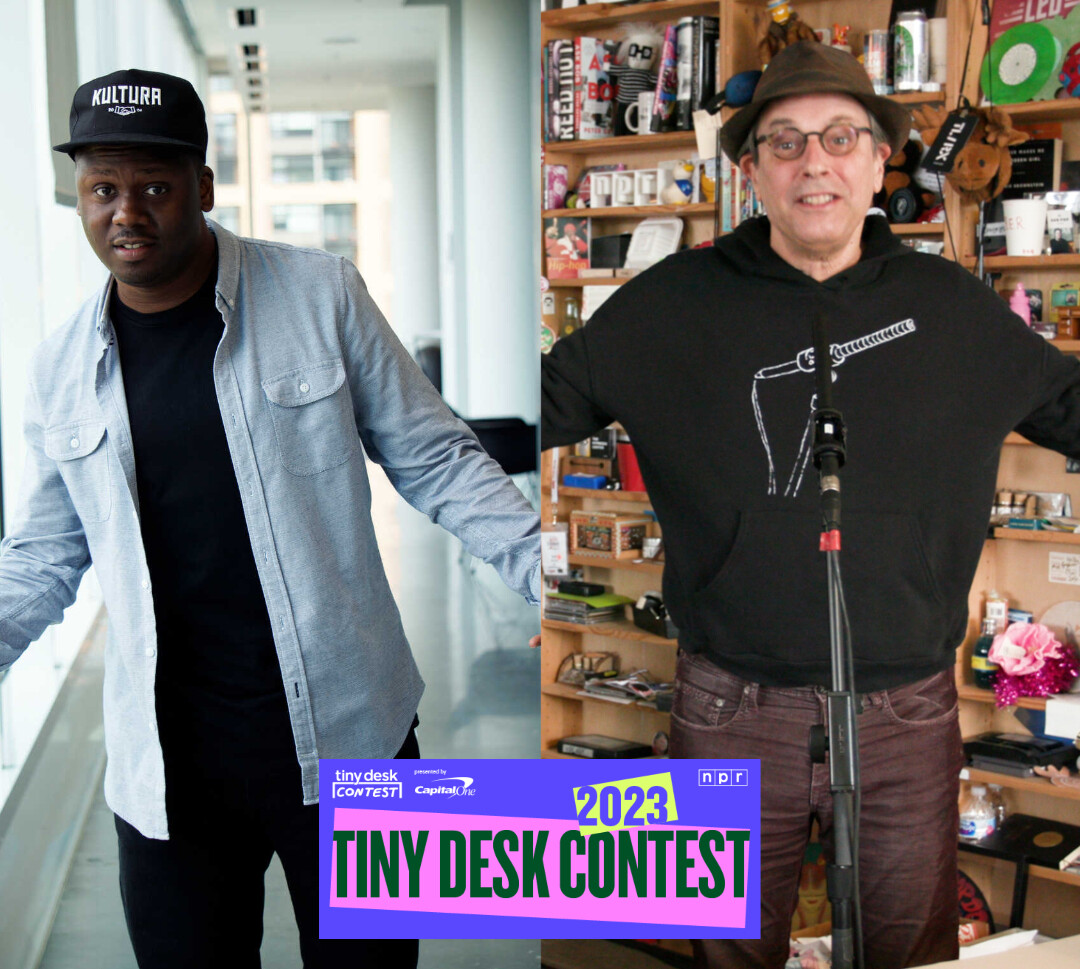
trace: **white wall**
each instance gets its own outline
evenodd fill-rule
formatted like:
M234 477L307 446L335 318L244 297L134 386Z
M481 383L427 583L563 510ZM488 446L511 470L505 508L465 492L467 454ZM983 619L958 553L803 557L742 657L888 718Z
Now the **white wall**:
M410 353L414 351L416 336L440 332L437 194L436 90L431 86L396 89L390 93L388 108L390 120L390 164L393 194L392 217L392 263L395 282L393 303L385 310L392 326Z
M533 259L536 231L533 185L539 162L535 153L532 103L535 99L531 21L538 14L530 0L450 0L448 64L440 76L446 78L449 92L447 135L450 151L440 159L453 167L453 234L444 231L444 268L451 268L454 283L452 320L444 320L444 369L447 399L468 417L519 416L535 422L539 406L537 272Z

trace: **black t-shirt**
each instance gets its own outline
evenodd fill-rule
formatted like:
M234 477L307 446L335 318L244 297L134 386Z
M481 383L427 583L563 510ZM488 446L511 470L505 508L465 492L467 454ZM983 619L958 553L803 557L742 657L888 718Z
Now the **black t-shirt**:
M142 535L149 570L158 634L156 688L159 729L168 767L215 775L255 763L296 765L296 757L278 660L214 386L213 361L225 324L215 305L216 262L199 291L180 306L148 315L124 306L114 290L109 309L117 337L134 449Z

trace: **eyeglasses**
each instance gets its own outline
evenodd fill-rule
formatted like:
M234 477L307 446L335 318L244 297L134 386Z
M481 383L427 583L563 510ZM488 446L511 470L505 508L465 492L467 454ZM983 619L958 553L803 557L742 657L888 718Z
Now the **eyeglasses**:
M766 143L776 158L784 160L793 160L799 158L804 152L810 136L816 135L825 151L831 155L842 156L851 153L857 145L859 133L872 134L871 129L867 127L858 127L848 124L834 124L819 132L803 132L793 127L785 128L754 140L754 146Z

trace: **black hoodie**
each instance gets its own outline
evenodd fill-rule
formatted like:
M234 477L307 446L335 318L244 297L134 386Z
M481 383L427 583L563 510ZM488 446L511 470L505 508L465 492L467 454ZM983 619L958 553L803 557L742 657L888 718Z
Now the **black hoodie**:
M997 295L956 264L903 247L880 216L866 221L860 262L820 283L791 266L770 249L768 219L751 219L712 248L680 252L620 288L581 330L558 342L542 362L542 448L571 444L617 419L634 443L651 501L663 528L665 548L664 595L685 648L740 676L770 685L829 684L830 674L825 556L818 551L821 520L816 476L807 444L815 375L805 367L814 315L823 312L834 357L834 402L847 424L847 463L843 470L843 575L852 629L858 690L887 689L949 668L967 627L967 596L985 539L1002 439L1014 428L1038 444L1080 457L1080 365L1028 329Z

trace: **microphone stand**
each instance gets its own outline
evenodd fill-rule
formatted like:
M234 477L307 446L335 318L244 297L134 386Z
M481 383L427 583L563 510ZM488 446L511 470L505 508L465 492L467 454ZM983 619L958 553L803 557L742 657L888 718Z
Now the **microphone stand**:
M836 969L863 968L861 921L858 891L858 832L859 796L858 747L853 661L839 561L841 509L839 471L845 462L845 433L842 414L832 407L832 361L823 318L819 313L813 321L814 362L817 387L816 405L813 417L815 429L814 462L819 471L823 525L820 546L827 560L832 688L827 694L827 726L813 726L810 733L810 751L813 762L824 763L827 751L833 807L834 847L832 862L827 865L827 891L832 907L832 966Z

